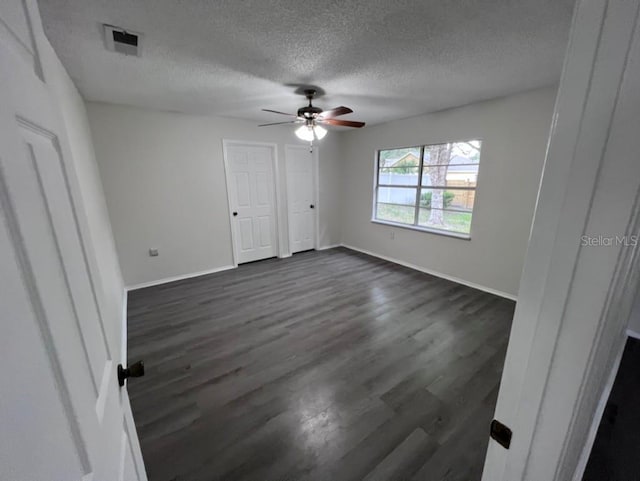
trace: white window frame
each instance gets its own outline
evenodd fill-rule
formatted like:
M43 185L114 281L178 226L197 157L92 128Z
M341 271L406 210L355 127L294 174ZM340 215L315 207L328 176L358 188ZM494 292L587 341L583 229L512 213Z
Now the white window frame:
M466 240L471 240L471 235L476 204L476 200L474 197L474 206L471 211L471 222L469 234L450 230L418 225L419 211L419 203L423 189L440 189L444 191L448 190L446 186L423 186L422 181L424 162L424 151L426 147L451 143L459 143L472 141L476 141L480 142L480 152L482 152L483 139L479 137L470 139L442 142L427 143L415 146L399 147L380 149L376 150L374 163L375 167L371 223L403 228L415 231L446 236ZM416 186L408 186L385 184L379 184L380 164L380 152L388 150L397 150L411 148L420 150L418 173L418 181ZM380 187L387 188L409 188L416 189L416 202L414 206L415 215L413 224L397 222L377 218L378 191ZM479 172L475 187L450 187L451 190L472 190L477 194ZM478 162L478 172L480 164L481 158ZM446 211L454 211L456 210L442 209Z

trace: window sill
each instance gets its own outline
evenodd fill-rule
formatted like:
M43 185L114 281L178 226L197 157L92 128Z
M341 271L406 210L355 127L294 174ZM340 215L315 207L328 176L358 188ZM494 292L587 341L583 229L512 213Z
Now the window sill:
M471 236L467 234L453 232L425 227L411 225L398 223L376 219L371 219L371 223L378 224L388 226L401 228L419 232L432 234L445 236L463 240L471 240Z

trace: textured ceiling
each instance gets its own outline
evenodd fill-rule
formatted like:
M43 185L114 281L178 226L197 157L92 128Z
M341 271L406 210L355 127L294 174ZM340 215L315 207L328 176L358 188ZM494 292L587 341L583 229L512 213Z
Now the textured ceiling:
M284 118L260 112L261 107L294 112L305 100L293 92L301 84L318 85L327 93L316 102L323 109L346 104L356 112L347 117L374 123L411 116L548 85L558 82L574 0L315 0L39 0L46 34L86 99L174 111L235 117L259 121L280 120ZM128 57L105 50L101 26L104 22L143 33L141 58Z

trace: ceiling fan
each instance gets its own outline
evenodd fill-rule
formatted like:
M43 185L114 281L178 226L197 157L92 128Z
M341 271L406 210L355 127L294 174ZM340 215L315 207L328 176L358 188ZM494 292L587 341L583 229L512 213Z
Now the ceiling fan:
M315 139L321 140L327 134L327 130L321 125L330 125L351 127L358 128L365 126L364 122L336 119L336 117L348 114L353 112L349 107L342 106L326 111L312 105L312 101L316 93L316 89L305 89L304 93L309 102L308 106L301 107L295 115L269 109L261 109L264 111L289 116L295 119L284 122L278 122L259 125L259 127L275 125L290 124L303 124L295 132L296 136L302 140L311 142Z

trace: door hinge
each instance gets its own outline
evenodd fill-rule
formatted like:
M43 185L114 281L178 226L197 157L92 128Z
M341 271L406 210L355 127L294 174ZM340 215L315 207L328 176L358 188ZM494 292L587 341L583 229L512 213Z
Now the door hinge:
M491 423L490 432L490 437L493 439L506 449L509 449L512 436L512 432L510 428L498 421L499 420L494 419Z

